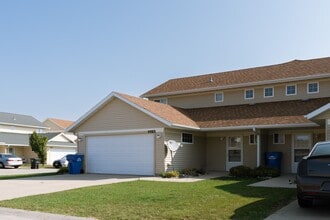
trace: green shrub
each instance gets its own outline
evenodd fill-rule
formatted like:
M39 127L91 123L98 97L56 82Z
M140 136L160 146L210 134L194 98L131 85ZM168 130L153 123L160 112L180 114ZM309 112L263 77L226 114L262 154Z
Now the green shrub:
M253 177L275 177L280 176L280 170L275 168L264 166L260 166L256 168L253 171Z
M232 167L229 171L230 175L236 177L251 177L252 175L252 169L250 167L241 165L241 166Z
M187 176L196 176L203 175L207 172L203 169L190 168L186 168L180 171L180 175Z
M163 178L174 178L179 177L180 173L177 171L167 171L169 172L164 172L159 175Z

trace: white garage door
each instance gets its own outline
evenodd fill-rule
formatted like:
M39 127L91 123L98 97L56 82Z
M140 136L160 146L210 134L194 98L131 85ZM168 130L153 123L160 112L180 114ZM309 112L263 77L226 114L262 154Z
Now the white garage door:
M154 175L154 134L136 134L134 135L99 136L87 137L86 149L87 155L87 161L86 166L88 173L97 173L120 174L147 175Z
M52 165L53 161L56 160L60 159L66 155L69 154L76 154L76 149L74 148L59 148L53 147L55 148L51 148L48 150L47 159L47 164Z

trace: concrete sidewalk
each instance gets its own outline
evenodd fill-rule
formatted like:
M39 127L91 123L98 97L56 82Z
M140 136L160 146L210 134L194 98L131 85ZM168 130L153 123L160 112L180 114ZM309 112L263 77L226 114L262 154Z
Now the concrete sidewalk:
M94 218L85 218L69 216L61 215L46 213L30 211L22 210L15 209L3 208L0 207L0 219L9 220L94 220Z
M263 187L280 188L296 188L295 179L296 178L294 174L286 174L281 176L269 179L251 184L249 186L259 187Z

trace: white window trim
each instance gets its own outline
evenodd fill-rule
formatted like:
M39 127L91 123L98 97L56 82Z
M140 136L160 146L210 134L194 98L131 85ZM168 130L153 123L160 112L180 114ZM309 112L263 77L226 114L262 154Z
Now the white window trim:
M275 93L274 87L264 87L263 93L265 94L263 94L264 98L270 98L274 97ZM272 96L266 96L265 91L267 90L265 89L270 89L271 88L273 92Z
M194 144L194 135L190 133L188 133L182 132L181 135L181 143L184 144ZM192 142L184 142L183 139L183 134L188 134L192 136Z
M256 135L254 134L250 134L249 137L249 145L256 145L257 143ZM253 136L253 142L251 142L251 136Z
M311 82L307 83L307 94L315 94L319 93L320 89L319 84L319 82L318 82ZM315 92L310 92L309 90L309 86L310 84L314 84L315 83L317 84L317 91Z
M285 144L285 134L281 133L274 133L273 136L273 143L274 145L278 145ZM275 137L274 139L275 134L282 135L283 137L283 142L275 143Z
M220 103L224 101L224 93L222 92L218 92L214 93L214 99L216 103ZM216 94L222 94L222 100L217 100L216 96L218 95Z
M290 84L286 85L286 96L292 96L297 95L297 84ZM295 93L293 94L288 94L288 87L290 86L295 86Z
M254 99L254 90L255 89L245 89L244 94L244 99L246 100L250 100ZM251 91L252 90L252 94L253 96L250 98L248 98L246 97L246 93L247 91Z

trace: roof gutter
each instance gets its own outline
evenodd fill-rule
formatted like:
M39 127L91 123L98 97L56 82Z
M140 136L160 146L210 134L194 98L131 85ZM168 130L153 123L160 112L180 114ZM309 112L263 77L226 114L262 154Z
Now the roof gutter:
M282 128L288 128L307 127L318 127L319 125L315 123L305 123L303 124L283 124L265 125L250 125L242 126L224 127L206 128L202 128L199 130L204 131L227 131L236 130L240 130L253 129L251 130L258 129L263 129Z
M269 80L255 82L251 82L236 84L220 86L211 87L194 89L170 92L166 92L154 94L149 94L151 95L145 94L141 95L142 98L149 98L163 96L176 95L194 93L199 92L203 92L219 90L230 89L245 87L257 86L262 85L266 85L278 83L283 83L295 81L300 81L304 80L317 79L327 78L330 77L330 73L326 73L328 74L321 74L305 76L297 77L292 77L283 79Z

